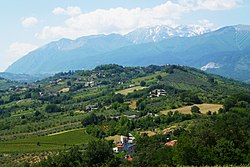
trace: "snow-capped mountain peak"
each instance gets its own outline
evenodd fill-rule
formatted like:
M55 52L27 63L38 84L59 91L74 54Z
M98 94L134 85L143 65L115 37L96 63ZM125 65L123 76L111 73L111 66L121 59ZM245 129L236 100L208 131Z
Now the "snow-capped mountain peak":
M127 34L126 37L131 41L136 44L152 42L158 42L163 40L166 39L174 37L190 37L200 35L205 33L210 32L210 29L203 27L199 25L191 25L185 26L181 25L181 26L172 27L165 25L157 25L159 26L145 27L139 28Z

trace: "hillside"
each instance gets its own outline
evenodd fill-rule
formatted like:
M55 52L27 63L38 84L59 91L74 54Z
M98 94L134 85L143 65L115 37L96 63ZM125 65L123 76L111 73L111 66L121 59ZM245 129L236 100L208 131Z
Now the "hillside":
M28 85L6 91L1 93L0 117L5 118L0 121L1 127L1 138L12 138L13 134L16 136L22 136L28 133L31 135L46 134L57 131L59 129L77 127L80 125L80 120L84 117L89 107L98 105L98 112L107 116L114 116L123 114L127 115L138 114L134 109L127 108L130 103L137 102L135 108L141 112L139 115L143 115L150 111L156 113L161 111L193 104L196 103L209 103L222 104L225 98L229 97L237 92L250 93L250 86L242 83L200 71L193 68L171 65L163 66L135 67L124 67L116 65L105 65L98 67L91 71L80 71L65 73L59 73L54 76L36 83L32 85ZM147 98L154 89L164 89L166 92L166 96L154 99ZM118 108L112 105L115 102L119 102ZM9 121L15 126L10 127ZM28 121L31 126L25 126Z
M12 89L16 89L17 87L21 87L25 85L22 83L11 81L0 77L0 91L4 91L3 92L7 89L11 88Z
M75 145L79 146L98 139L116 135L126 134L130 132L138 135L144 132L153 130L160 133L162 129L179 126L186 128L194 123L207 119L214 118L218 114L218 118L232 107L238 107L247 106L250 102L249 98L250 86L240 82L228 79L189 67L172 65L140 67L124 67L117 65L103 65L90 70L63 73L59 73L54 76L24 87L0 92L0 153L5 154L0 160L1 164L8 164L14 162L23 163L21 162L34 161L34 156L39 162L44 155L58 155L58 151L71 148ZM195 105L200 106L202 113L198 114L188 112L186 109L184 113L176 111L177 108L188 106ZM157 92L163 92L158 96ZM231 104L231 97L234 101ZM206 111L203 111L205 105ZM167 115L161 115L162 112ZM27 159L23 159L24 155Z
M41 80L50 76L52 75L45 74L41 75L43 74L32 75L24 74L18 74L10 73L2 72L1 74L0 72L0 77L1 77L8 80L12 81L23 82L35 82L39 80Z
M232 26L224 27L215 31L205 31L185 28L173 30L167 27L155 27L146 29L139 29L124 36L115 34L84 37L75 40L63 39L59 41L53 42L43 47L28 54L10 66L6 71L13 73L24 73L29 74L65 72L71 70L88 69L92 69L99 65L113 63L128 66L146 66L152 64L158 65L167 64L178 64L201 68L210 72L231 78L247 82L250 78L249 73L249 55L250 27L245 25Z

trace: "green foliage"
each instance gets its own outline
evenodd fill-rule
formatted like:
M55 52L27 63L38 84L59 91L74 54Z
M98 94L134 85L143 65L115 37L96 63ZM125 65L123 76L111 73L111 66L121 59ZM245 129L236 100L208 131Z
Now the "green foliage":
M114 102L123 103L124 101L122 94L116 94L112 97L111 101Z
M83 119L82 124L84 126L90 125L93 124L97 124L104 120L106 118L102 115L98 116L96 114L92 113L91 114Z
M195 114L200 114L201 112L200 113L200 108L197 106L192 106L191 109L191 113L193 114L197 113Z
M32 165L30 166L39 167L52 167L56 166L61 167L75 167L86 166L90 167L105 166L117 166L120 162L119 160L114 157L111 145L106 141L102 140L97 140L99 141L93 141L89 142L86 148L78 147L74 147L68 151L66 152L62 152L58 155L50 156L47 160L43 160L43 161L37 164Z
M60 112L63 110L57 105L55 104L50 104L46 106L45 111L49 113Z
M61 73L42 81L21 87L12 87L8 90L0 92L0 143L0 152L29 152L36 151L69 149L74 144L83 144L94 137L102 138L119 134L124 135L137 130L153 130L176 126L180 127L173 132L173 137L177 139L179 144L173 148L166 148L158 139L145 139L145 153L142 147L135 156L136 165L154 166L166 164L170 165L177 164L181 165L190 164L194 165L219 164L227 164L240 162L249 163L249 156L243 146L248 148L246 137L249 137L246 131L248 117L247 114L250 102L250 86L242 83L206 73L197 69L175 65L140 67L124 67L117 65L104 65L89 71L73 71ZM210 112L206 115L199 114L185 115L174 111L165 116L158 113L163 111L199 103L224 104L217 114ZM125 90L131 87L140 87L139 84L148 86L140 90L134 91L126 95L118 94L119 90ZM150 97L150 92L156 89L165 89L166 95L158 97ZM78 128L86 126L86 132L71 133L66 131ZM109 166L117 160L111 158L100 165ZM136 110L130 108L131 102L136 102L137 106ZM50 137L46 135L58 132L68 132ZM96 106L90 111L86 114L86 106ZM70 92L61 92L66 88L70 88ZM135 114L137 118L131 119L127 118ZM236 118L233 122L228 122L232 117ZM77 165L74 157L72 165ZM139 158L146 157L150 162ZM148 152L155 149L151 156ZM84 152L85 148L81 148L80 153ZM231 114L228 119L223 118ZM124 163L128 165L133 165L133 163ZM28 146L21 143L30 143ZM80 159L80 165L84 160ZM236 126L235 130L231 124ZM140 146L141 139L137 145ZM223 132L219 127L223 127ZM36 145L39 141L40 146ZM237 122L245 122L243 124ZM177 152L174 150L182 150Z
M173 148L169 147L162 146L162 143L166 142L167 140L165 135L156 135L158 136L148 137L149 136L140 137L137 141L137 152L134 158L133 165L134 166L140 166L147 167L154 166L158 166L162 164L172 166L174 165L172 159L172 149Z
M114 157L111 145L107 142L103 140L100 140L96 141L91 141L87 146L85 154L84 152L84 157L86 165L90 167L93 166L100 166L106 162L107 162L113 158L115 158Z
M182 136L178 141L176 156L176 160L178 164L187 165L209 165L242 164L249 163L249 159L247 158L249 155L249 147L250 149L249 140L250 134L248 129L250 126L249 122L250 118L250 115L244 116L241 114L231 113L227 113L222 115L216 116L216 121L210 120L201 121L200 123L193 126L190 133Z
M141 85L142 87L146 85L146 82L145 81L141 81L140 83L140 87Z

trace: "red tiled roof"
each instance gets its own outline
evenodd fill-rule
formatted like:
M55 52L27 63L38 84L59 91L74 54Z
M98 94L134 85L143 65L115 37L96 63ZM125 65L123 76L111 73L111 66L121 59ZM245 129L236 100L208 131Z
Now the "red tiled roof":
M123 144L122 143L118 143L117 146L118 147L119 146L123 146Z
M122 146L117 146L117 148L124 148L123 144Z
M129 157L128 156L127 161L133 161L133 158Z
M177 140L173 140L173 141L168 142L163 145L167 146L171 146L171 147L176 145L177 144Z

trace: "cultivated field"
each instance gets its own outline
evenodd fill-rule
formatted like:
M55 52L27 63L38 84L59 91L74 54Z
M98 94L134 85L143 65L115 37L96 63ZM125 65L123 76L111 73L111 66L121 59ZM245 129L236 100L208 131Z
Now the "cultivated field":
M60 92L65 93L69 92L70 88L64 88L59 91Z
M16 153L30 152L39 151L58 150L73 146L73 145L77 145L87 143L95 138L86 134L85 129L76 129L74 130L64 132L66 133L61 132L57 134L54 134L49 136L35 137L23 139L18 139L10 141L2 142L0 142L0 152L3 153L18 152Z
M136 90L141 90L146 88L147 87L138 86L134 86L136 87L132 87L127 89L121 90L116 92L116 94L120 94L119 93L124 95L128 95L126 94L131 93L135 91Z
M132 101L129 106L129 108L135 110L137 108L137 104L136 101Z
M196 105L181 107L182 108L173 109L162 111L161 110L161 114L166 114L170 111L174 111L172 112L179 111L180 113L187 114L191 114L191 107L194 106L198 106L200 109L201 113L205 114L209 111L216 112L221 108L223 108L223 105L219 104L194 104Z

